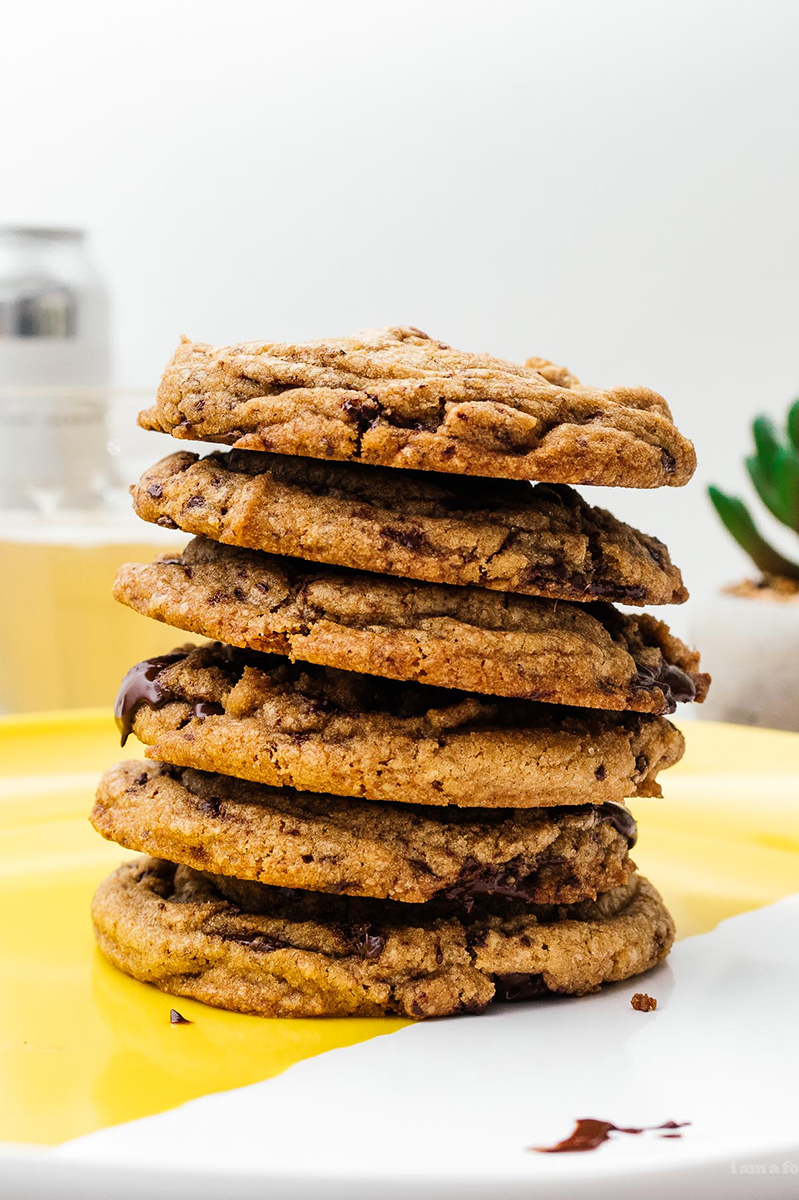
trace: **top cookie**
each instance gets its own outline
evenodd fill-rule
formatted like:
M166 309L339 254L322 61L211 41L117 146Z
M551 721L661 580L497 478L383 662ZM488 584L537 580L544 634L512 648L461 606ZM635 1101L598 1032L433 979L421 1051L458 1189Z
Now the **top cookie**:
M183 438L223 443L245 449L489 477L646 488L684 485L694 472L695 458L692 444L675 429L666 400L645 388L596 389L584 386L563 369L537 359L524 367L486 355L457 351L411 327L393 327L342 338L292 344L254 342L219 348L184 340L163 375L155 406L139 415L141 426Z

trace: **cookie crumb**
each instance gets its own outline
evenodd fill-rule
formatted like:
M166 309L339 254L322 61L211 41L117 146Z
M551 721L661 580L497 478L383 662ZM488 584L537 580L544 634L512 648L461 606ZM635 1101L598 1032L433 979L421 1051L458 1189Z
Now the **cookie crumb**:
M631 999L631 1005L634 1010L642 1012L656 1011L658 1002L656 998L650 996L646 993L634 993Z
M171 1025L186 1025L194 1023L186 1018L180 1013L176 1009L172 1008L169 1015Z

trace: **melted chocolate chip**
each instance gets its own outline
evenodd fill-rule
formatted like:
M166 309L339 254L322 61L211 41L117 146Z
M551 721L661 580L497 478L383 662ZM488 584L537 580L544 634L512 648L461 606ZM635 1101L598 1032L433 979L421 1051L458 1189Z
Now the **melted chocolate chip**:
M467 913L473 910L476 895L500 896L525 902L534 900L537 881L536 874L518 877L514 862L492 865L480 864L472 858L467 858L457 880L439 894L441 898L461 905Z
M159 676L165 668L182 660L187 656L187 652L176 651L169 654L154 657L135 664L125 675L115 701L114 715L121 737L121 745L124 746L132 730L136 709L144 702L155 709L176 698L174 694L163 688L159 682Z
M378 419L383 411L382 405L375 399L368 399L360 402L349 400L344 401L342 408L352 419L360 433L366 432Z
M567 570L564 564L539 564L526 570L523 576L523 582L531 586L543 589L556 585L565 586L576 592L599 601L605 600L623 603L639 603L646 600L647 592L645 586L634 584L626 585L601 578L598 574L589 576L581 572Z
M655 669L639 662L637 666L637 675L635 681L638 686L646 690L660 689L663 693L669 713L675 712L677 702L684 703L692 701L696 698L696 685L692 677L681 668L662 659Z
M668 475L672 475L676 468L676 461L673 455L665 449L661 449L661 457L665 474Z
M162 488L160 484L155 482L147 486L147 492L151 497L158 499L162 497Z
M508 973L492 977L495 987L494 1001L501 1003L512 1003L534 998L546 993L547 989L540 973Z
M167 667L185 659L190 651L176 651L172 653L141 661L129 670L123 680L115 702L114 716L121 736L121 745L124 746L132 730L137 709L143 702L155 710L172 701L185 698L164 687L159 680L160 673ZM209 716L221 714L224 710L220 704L199 699L192 704L193 716L203 719Z
M539 879L538 872L526 873L517 859L499 864L481 864L472 858L467 858L457 879L438 894L438 899L449 901L459 905L468 913L474 909L476 897L481 895L498 896L525 903L534 901ZM597 817L611 823L620 834L628 839L630 847L635 845L637 838L637 825L631 813L623 804L611 800L592 807ZM542 866L553 863L551 856ZM475 819L466 809L470 820Z
M630 585L610 583L601 579L594 579L590 585L589 592L600 599L607 599L622 603L639 603L646 600L647 594L645 587L641 585Z
M610 1133L615 1132L636 1135L649 1131L676 1130L690 1124L690 1122L667 1121L660 1125L649 1127L620 1127L610 1122L590 1118L576 1120L574 1132L565 1139L551 1146L529 1148L535 1151L544 1153L583 1152L593 1150L608 1140ZM664 1136L680 1136L679 1134L661 1135Z
M601 819L609 821L620 834L627 837L631 848L637 843L637 824L631 813L623 804L613 801L608 801L597 806L597 814Z
M354 953L368 960L378 959L384 948L387 940L384 934L374 931L368 923L363 923L346 927L340 927L340 931L346 942L349 949Z

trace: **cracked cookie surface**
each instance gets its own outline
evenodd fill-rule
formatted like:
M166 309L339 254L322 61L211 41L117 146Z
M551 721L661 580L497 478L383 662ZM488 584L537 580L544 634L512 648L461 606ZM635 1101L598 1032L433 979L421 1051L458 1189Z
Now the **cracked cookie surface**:
M602 605L581 605L470 588L436 585L326 567L195 538L180 555L169 555L150 564L125 564L116 573L114 597L140 613L184 630L246 649L285 655L320 665L506 697L521 697L586 706L666 710L673 706L640 684L640 663L657 678L671 672L687 699L696 685L698 663L649 616L625 617ZM659 695L667 700L674 693L665 681Z
M610 804L563 810L462 810L376 803L267 787L216 774L128 760L108 770L101 779L90 821L104 837L122 846L200 870L273 885L341 895L378 897L416 904L439 899L471 909L479 896L494 895L539 903L576 903L625 883L634 869L627 852L635 837L635 823L626 807Z
M589 389L567 373L514 364L488 355L458 351L410 327L390 327L347 337L292 344L252 342L222 348L184 340L165 370L154 407L139 415L140 425L178 437L229 444L240 448L478 476L646 488L687 483L696 467L693 446L674 426L666 400L646 388Z
M189 868L147 857L124 865L99 886L91 907L99 950L119 969L166 992L240 1012L276 1017L294 1017L397 1014L414 1019L480 1011L493 1000L523 998L552 992L579 995L598 990L603 982L625 979L649 969L669 953L675 926L656 890L641 876L591 902L548 910L513 905L505 911L477 908L467 917L435 917L425 905L410 913L407 905L289 891L199 874ZM227 899L220 889L232 886L237 898ZM241 908L245 898L256 911Z
M185 451L172 454L148 469L132 490L135 510L143 519L238 546L437 583L465 585L573 601L608 600L632 605L681 603L688 597L679 570L672 564L665 544L588 504L569 487L446 476L243 451L212 454L204 458Z
M683 736L664 718L627 713L613 713L489 697L302 664L214 644L139 663L126 675L117 702L116 714L124 737L131 731L148 746L147 757L263 783L378 800L481 807L532 807L622 800L632 795L660 795L656 774L679 760L683 751Z

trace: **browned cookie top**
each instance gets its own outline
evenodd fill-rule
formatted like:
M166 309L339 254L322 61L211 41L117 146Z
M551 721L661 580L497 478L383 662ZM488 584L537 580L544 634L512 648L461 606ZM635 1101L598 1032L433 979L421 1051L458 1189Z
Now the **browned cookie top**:
M675 428L665 399L644 387L604 390L581 386L573 376L454 349L410 327L393 327L345 337L294 344L255 342L220 348L184 340L164 372L155 406L139 415L142 426L184 438L224 443L247 449L490 477L647 488L687 483L695 468L694 446Z
M135 509L143 519L239 546L438 583L465 585L575 601L603 599L634 605L680 603L688 594L664 544L584 502L570 487L446 476L235 450L201 458L189 452L174 453L146 471L133 491Z
M480 1010L493 1000L521 999L550 992L583 994L597 990L604 981L622 980L652 967L669 952L675 927L656 890L644 879L634 875L630 883L581 905L548 910L513 906L503 913L479 906L462 918L436 916L429 907L289 891L200 873L146 857L124 865L99 887L91 908L99 949L120 969L163 990L236 1011L274 1017L377 1016L389 1011L417 1019Z
M501 696L520 697L597 707L632 708L659 711L673 707L672 699L692 699L699 679L696 658L648 616L624 617L603 604L581 605L470 588L428 584L327 567L197 539L179 555L170 555L151 564L126 564L118 571L113 595L141 613L182 629L233 645L343 669Z
M248 783L226 776L129 760L109 769L101 779L90 821L103 836L123 846L201 870L271 885L342 895L381 897L413 904L436 900L471 909L478 897L490 895L536 903L575 903L625 883L633 868L627 852L636 835L630 810L619 804L538 810L479 810L383 804Z
M150 746L150 758L274 785L382 800L481 807L527 807L623 800L628 795L659 795L655 776L682 756L682 735L665 719L487 697L302 664L213 644L140 663L127 674L116 705L120 727Z

